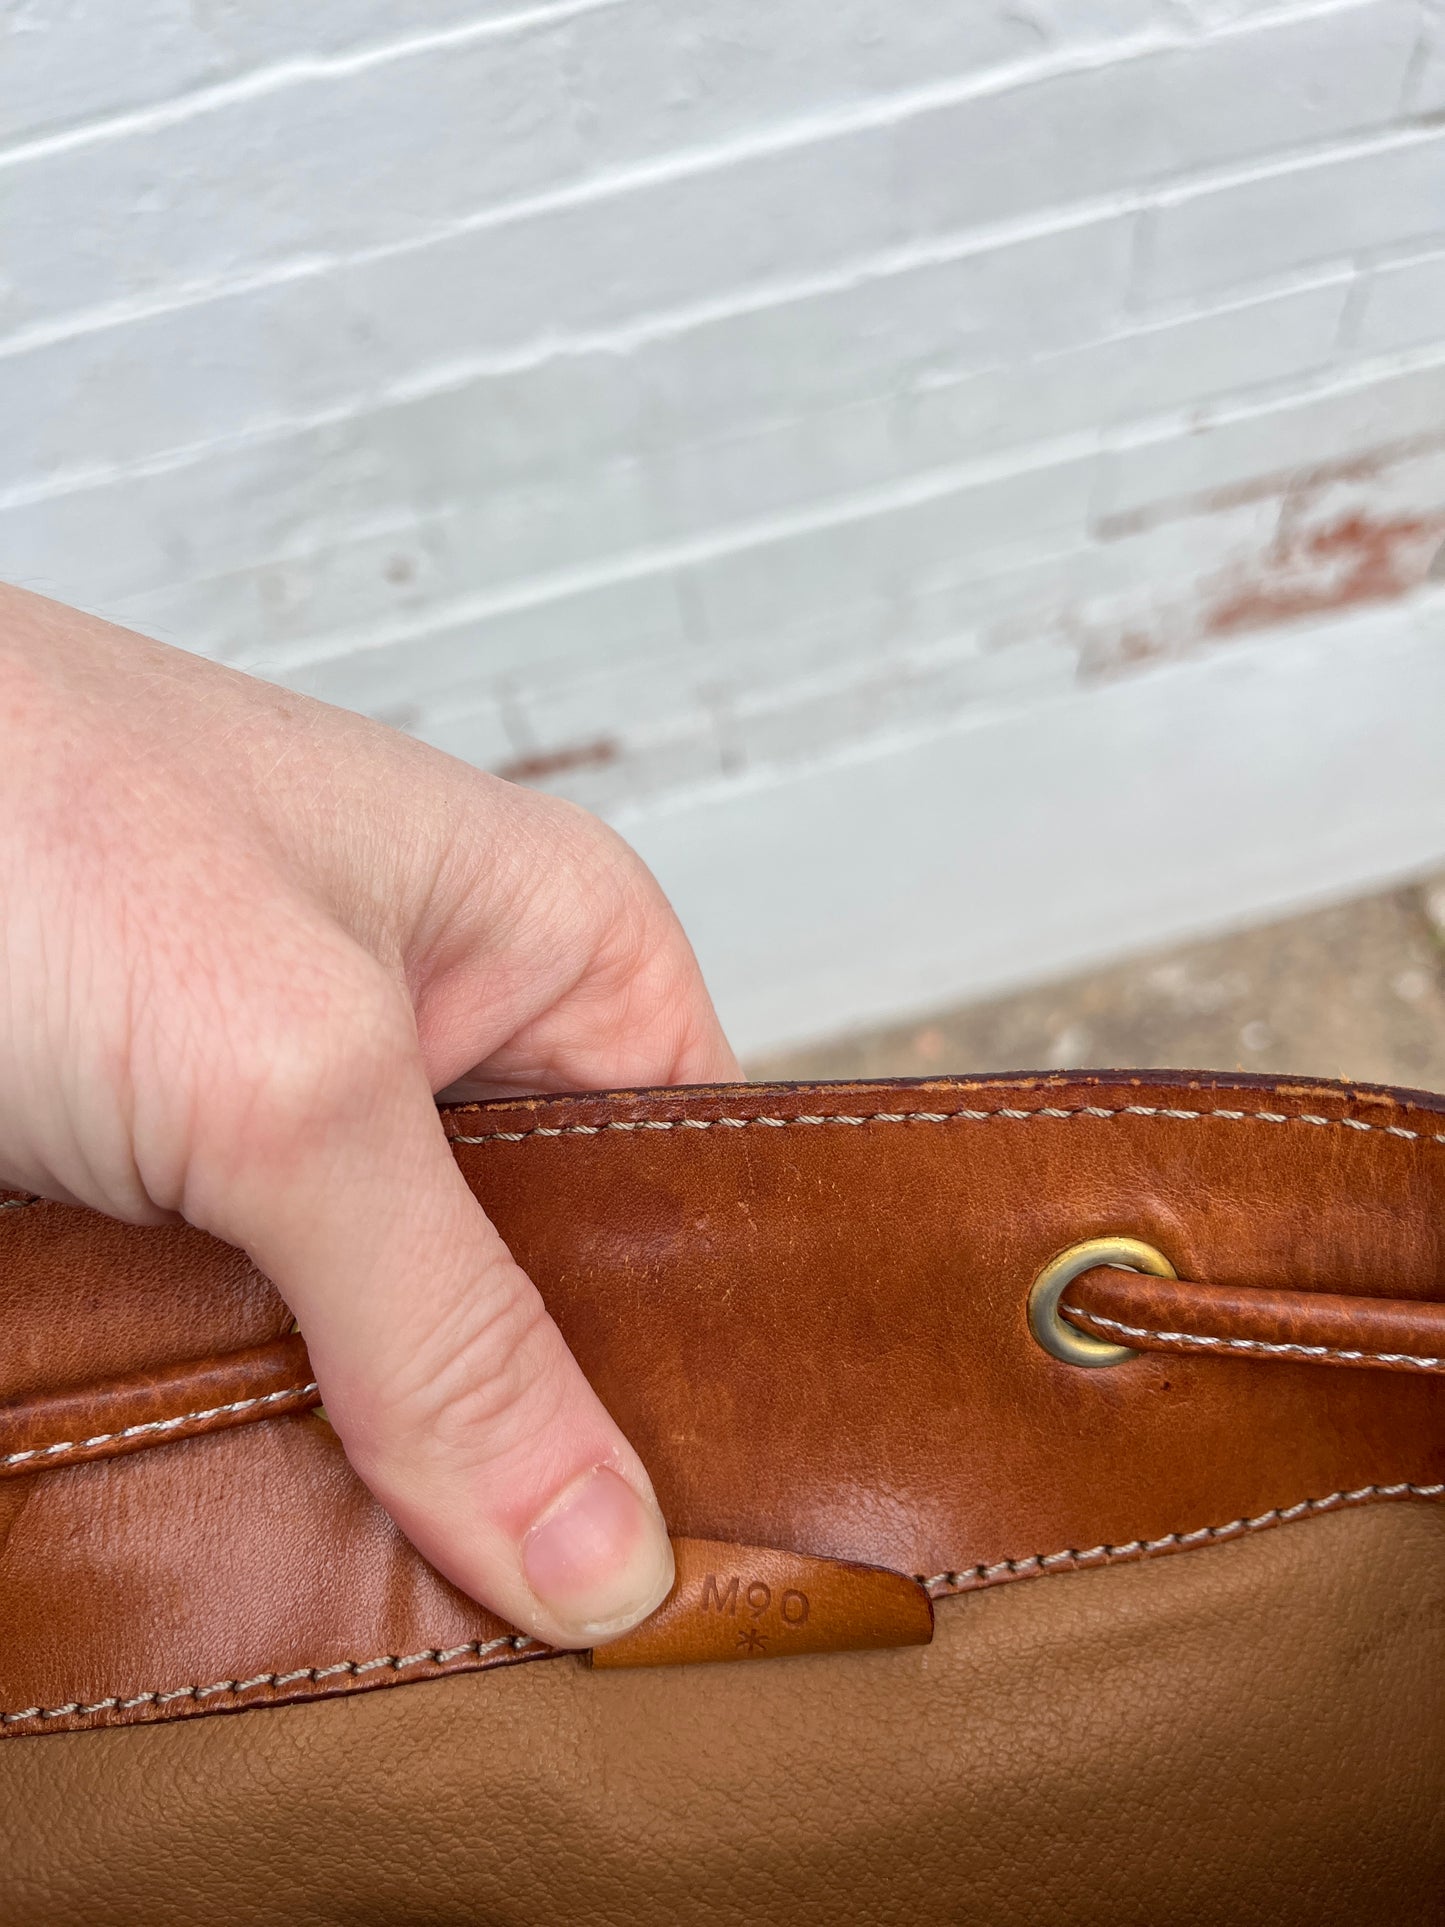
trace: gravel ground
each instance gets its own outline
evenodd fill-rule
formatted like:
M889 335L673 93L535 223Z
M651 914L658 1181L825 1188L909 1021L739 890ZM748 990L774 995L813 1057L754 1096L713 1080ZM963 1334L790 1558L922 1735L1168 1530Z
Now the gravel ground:
M1210 941L1181 946L1057 982L758 1060L747 1067L757 1078L862 1078L1023 1069L1173 1067L1325 1076L1445 1091L1445 879L1432 880Z

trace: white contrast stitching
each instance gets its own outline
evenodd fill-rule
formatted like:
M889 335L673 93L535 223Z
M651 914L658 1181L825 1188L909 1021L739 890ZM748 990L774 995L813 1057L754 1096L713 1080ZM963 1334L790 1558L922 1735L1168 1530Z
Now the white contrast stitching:
M738 1117L613 1120L600 1124L534 1125L521 1130L451 1136L452 1144L479 1145L496 1142L515 1143L531 1138L594 1137L612 1133L761 1127L772 1128L914 1122L940 1124L964 1121L1137 1117L1189 1121L1254 1121L1281 1126L1293 1122L1327 1128L1332 1126L1415 1141L1445 1144L1445 1132L1423 1132L1396 1125L1383 1125L1350 1118L1334 1119L1312 1113L1288 1114L1221 1109L1189 1109L1132 1104L1112 1107L1090 1105L1023 1108L1001 1107L991 1110L961 1109L949 1112L883 1111L866 1114L829 1114L780 1117L765 1115Z
M1168 1331L1154 1331L1136 1327L1068 1305L1060 1305L1060 1311L1070 1322L1083 1323L1132 1339L1153 1339L1168 1343L1217 1350L1229 1350L1306 1359L1335 1359L1343 1362L1409 1366L1428 1371L1445 1368L1445 1357L1376 1352L1244 1338L1229 1338Z
M1055 1570L1195 1547L1373 1499L1438 1498L1445 1494L1445 1482L1427 1485L1402 1482L1390 1485L1369 1485L1210 1527L1156 1538L1001 1561L992 1565L941 1573L918 1581L934 1596L980 1589L1004 1580L1033 1576ZM428 1649L406 1656L385 1655L362 1662L344 1661L320 1668L307 1668L139 1694L126 1698L113 1695L89 1703L73 1702L51 1708L32 1707L0 1714L0 1725L88 1716L109 1711L129 1711L146 1705L163 1706L188 1697L198 1701L220 1693L243 1693L262 1686L277 1689L303 1681L317 1684L339 1674L356 1677L385 1666L397 1671L420 1664L446 1664L464 1657L481 1659L505 1647L520 1652L538 1643L526 1635L514 1634L445 1649Z
M594 1137L616 1132L798 1127L913 1122L934 1124L1048 1118L1158 1117L1178 1121L1245 1121L1341 1128L1445 1146L1445 1134L1320 1115L1132 1105L1108 1107L1091 1105L848 1114L623 1120L452 1136L453 1144L517 1143L529 1138ZM919 1580L935 1596L983 1588L1003 1580L1204 1545L1371 1499L1437 1498L1445 1494L1445 1484L1370 1485L1184 1533L1002 1561ZM315 1684L338 1675L357 1677L386 1666L396 1671L422 1664L446 1664L464 1657L481 1659L505 1647L521 1652L536 1642L518 1633L446 1649L429 1649L407 1656L390 1655L172 1689L0 1713L3 1725L80 1717L271 1687L273 1691L304 1680ZM313 1383L79 1441L67 1441L0 1458L2 1466L172 1429L315 1392ZM1187 1334L1152 1334L1086 1313L1075 1314L1126 1335L1221 1347L1434 1367L1443 1361L1406 1355L1353 1353L1320 1347L1272 1345L1264 1341L1209 1339ZM0 1209L26 1208L42 1199L0 1199Z
M1191 1548L1373 1499L1419 1498L1435 1499L1445 1495L1445 1482L1424 1485L1403 1482L1387 1485L1372 1484L1351 1490L1338 1490L1319 1499L1301 1501L1290 1506L1185 1533L1174 1533L1150 1540L1134 1540L1116 1545L1099 1545L1083 1550L1065 1549L1046 1556L1037 1555L919 1578L919 1583L936 1596L979 1589L1007 1580L1156 1553Z
M430 1649L404 1656L383 1655L363 1662L345 1661L319 1668L302 1668L283 1673L260 1673L243 1680L222 1680L203 1686L193 1685L169 1690L145 1692L126 1698L112 1695L89 1703L73 1702L51 1708L32 1707L0 1714L0 1723L51 1720L111 1711L129 1711L145 1705L163 1706L188 1697L198 1701L222 1693L243 1693L262 1686L277 1689L302 1681L314 1683L343 1674L356 1677L385 1666L397 1671L424 1664L446 1664L464 1657L481 1659L505 1647L519 1652L537 1643L528 1636L515 1634L444 1649Z
M167 1419L135 1424L117 1431L95 1435L84 1439L63 1441L0 1456L0 1467L8 1467L90 1449L129 1439L161 1435L188 1425L270 1406L282 1401L306 1397L319 1391L318 1383L311 1381L305 1384L175 1416Z

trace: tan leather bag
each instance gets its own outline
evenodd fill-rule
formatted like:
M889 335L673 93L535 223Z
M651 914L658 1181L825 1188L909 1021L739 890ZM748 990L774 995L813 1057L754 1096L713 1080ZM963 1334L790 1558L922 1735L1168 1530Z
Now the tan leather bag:
M651 1470L679 1547L679 1588L655 1619L595 1665L524 1641L429 1570L354 1478L324 1417L286 1307L240 1255L186 1229L130 1229L85 1212L11 1196L0 1213L0 1907L5 1922L687 1923L952 1921L1410 1924L1440 1918L1445 1732L1445 1260L1445 1101L1406 1093L1238 1078L1106 1075L641 1092L473 1106L443 1113L460 1165Z

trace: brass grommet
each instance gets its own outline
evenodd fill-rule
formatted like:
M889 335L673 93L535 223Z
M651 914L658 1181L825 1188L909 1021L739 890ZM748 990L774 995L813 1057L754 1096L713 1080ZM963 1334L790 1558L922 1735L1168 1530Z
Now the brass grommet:
M1139 1355L1134 1349L1092 1337L1063 1320L1057 1308L1064 1291L1075 1278L1094 1267L1111 1265L1169 1279L1178 1277L1172 1265L1156 1248L1130 1236L1110 1236L1086 1240L1071 1246L1051 1260L1037 1276L1027 1296L1028 1319L1033 1336L1045 1351L1071 1365L1094 1368L1116 1365Z

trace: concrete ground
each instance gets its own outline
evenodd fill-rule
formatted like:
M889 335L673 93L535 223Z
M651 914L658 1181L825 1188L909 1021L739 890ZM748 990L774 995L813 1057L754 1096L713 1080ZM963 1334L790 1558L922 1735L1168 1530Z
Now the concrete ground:
M754 1061L747 1068L754 1077L809 1079L1083 1067L1164 1067L1319 1075L1445 1091L1445 878L1444 874L1428 881L1206 942L1188 944L1057 982Z

